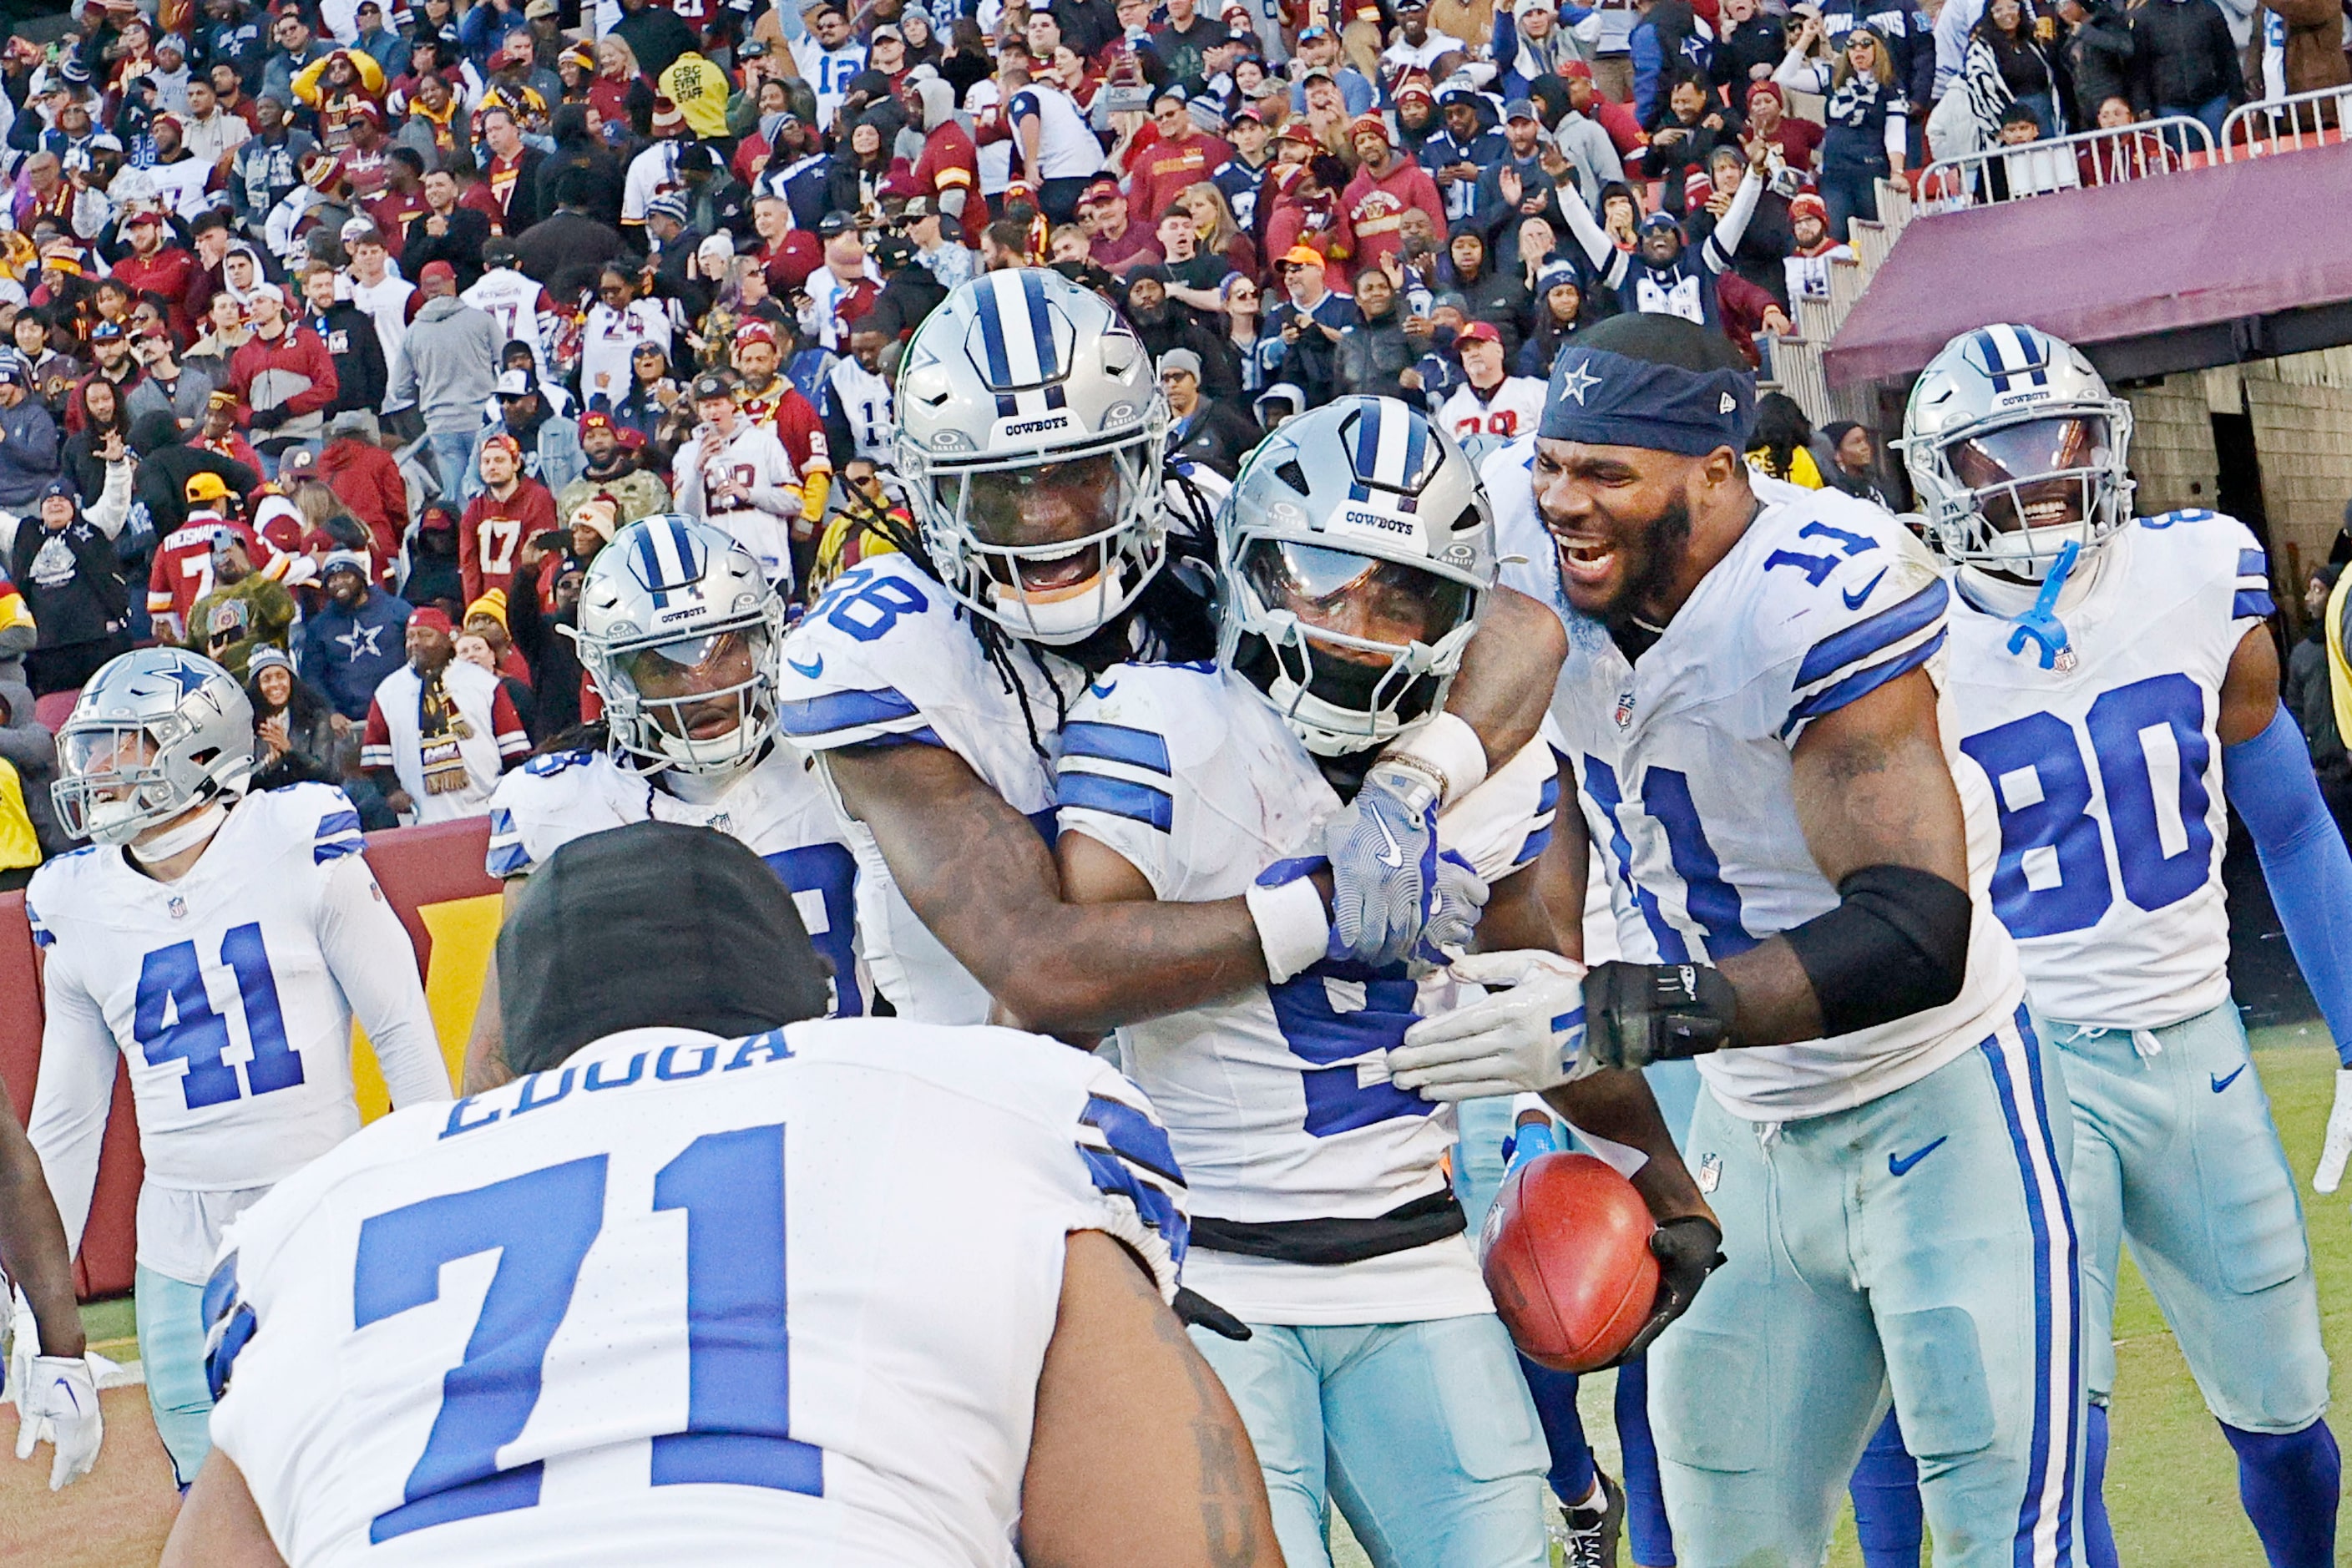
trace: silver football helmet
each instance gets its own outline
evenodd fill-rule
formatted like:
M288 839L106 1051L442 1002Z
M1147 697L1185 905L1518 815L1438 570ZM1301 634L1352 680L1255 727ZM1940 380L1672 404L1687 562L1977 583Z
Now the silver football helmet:
M622 528L592 562L582 586L573 637L583 663L598 688L614 742L646 764L646 771L724 772L755 756L777 728L774 658L781 641L786 607L752 556L725 531L709 523L675 513L648 516Z
M925 549L949 594L1018 637L1049 646L1076 643L1125 611L1164 562L1167 529L1160 453L1169 415L1148 352L1118 311L1098 296L1050 270L1024 268L991 272L960 285L920 325L908 345L898 382L898 454Z
M242 795L257 766L253 709L241 685L214 660L173 647L136 649L107 662L85 686L56 740L59 773L51 792L61 822L70 834L118 847L215 797Z
M1493 512L1473 466L1450 437L1420 412L1393 399L1351 396L1286 420L1251 454L1217 516L1220 552L1219 661L1264 690L1311 752L1334 757L1375 748L1441 707L1496 574Z
M1900 447L1927 518L1930 540L1953 561L2038 582L2067 542L2090 550L2130 521L2134 485L2126 469L2134 419L2128 403L2113 395L2088 360L2071 344L2026 325L1996 324L1956 336L1930 363L1912 391Z

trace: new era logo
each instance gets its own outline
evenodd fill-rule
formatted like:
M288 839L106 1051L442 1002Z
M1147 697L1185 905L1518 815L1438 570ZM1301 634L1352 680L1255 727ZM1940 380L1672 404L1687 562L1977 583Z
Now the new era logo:
M1737 411L1737 402L1732 395L1727 392L1719 396L1718 414L1730 415Z

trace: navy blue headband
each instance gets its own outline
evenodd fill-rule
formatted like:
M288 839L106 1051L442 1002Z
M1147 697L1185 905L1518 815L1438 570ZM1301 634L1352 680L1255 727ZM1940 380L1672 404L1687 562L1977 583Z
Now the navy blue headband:
M1633 447L1699 458L1723 446L1741 452L1753 421L1755 394L1752 375L1729 370L1696 372L1570 344L1555 365L1538 432L1542 437L1596 445Z

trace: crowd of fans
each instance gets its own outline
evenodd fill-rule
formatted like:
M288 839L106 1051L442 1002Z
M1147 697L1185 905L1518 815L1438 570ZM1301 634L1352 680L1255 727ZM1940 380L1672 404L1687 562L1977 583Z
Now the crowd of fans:
M478 809L499 769L597 710L561 628L593 554L629 520L674 508L717 521L803 594L857 549L856 517L890 505L894 379L908 338L950 289L982 270L1048 264L1115 300L1152 353L1173 415L1169 455L1229 475L1267 427L1342 392L1413 399L1468 443L1504 441L1530 429L1559 346L1611 313L1662 310L1720 327L1750 358L1826 280L1885 180L1942 154L2180 113L2214 124L2237 101L2349 80L2336 6L2320 0L2001 0L1648 1L1589 10L1550 0L987 0L957 14L896 0L768 7L754 0L293 0L259 11L242 0L84 0L55 43L10 39L0 65L8 208L0 222L0 820L55 852L29 709L139 640L180 640L249 679L278 776L341 780L373 825ZM1758 461L1777 474L1900 501L1901 477L1868 428L1810 429L1791 403L1767 410Z

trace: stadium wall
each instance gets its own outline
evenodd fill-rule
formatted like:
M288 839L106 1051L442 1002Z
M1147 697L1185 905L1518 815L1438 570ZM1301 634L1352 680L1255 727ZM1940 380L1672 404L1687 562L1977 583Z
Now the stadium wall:
M488 829L486 816L370 835L364 854L408 932L452 1082L456 1084L500 917L500 886L483 871ZM142 1173L127 1068L119 1068L92 1211L77 1267L77 1285L85 1300L130 1290L135 1264L135 1205ZM21 1123L28 1118L37 1084L43 1015L37 962L21 892L0 896L0 1075ZM363 1033L354 1028L353 1076L363 1119L373 1120L390 1108L383 1079Z

